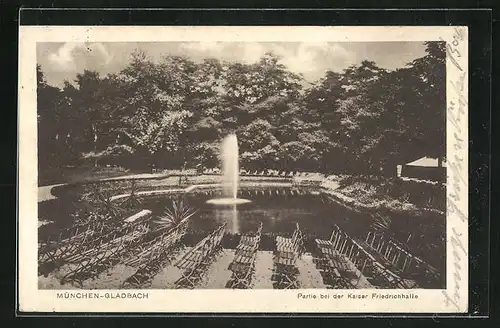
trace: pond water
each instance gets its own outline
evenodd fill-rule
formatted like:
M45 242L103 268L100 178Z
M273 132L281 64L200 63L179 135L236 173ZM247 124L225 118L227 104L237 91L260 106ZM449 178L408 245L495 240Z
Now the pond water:
M220 191L212 189L195 189L183 197L190 207L195 207L199 211L192 218L189 228L192 244L223 223L227 221L225 241L225 247L230 248L236 246L240 235L254 232L262 221L263 227L262 249L270 250L274 247L275 235L290 236L298 223L307 239L306 248L312 248L315 238L329 239L335 223L351 236L364 239L373 221L372 213L363 213L355 212L335 202L327 195L310 189L282 187L276 188L246 187L239 190L238 197L250 200L251 202L234 206L215 205L207 203L208 200L221 197ZM393 215L391 219L390 232L396 239L406 243L411 236L408 245L413 254L423 258L436 267L443 268L445 261L445 218L438 216L425 217ZM163 195L142 199L137 211L147 208L153 212L153 217L162 215L165 207L172 208L172 200L181 195ZM67 217L74 205L55 200L51 206L44 205L39 207L41 214L49 219L63 216ZM44 230L52 230L56 227L47 226L39 230L40 234ZM65 220L56 225L68 226L69 221Z
M263 233L287 235L292 234L297 222L303 231L310 235L325 236L333 230L333 225L339 221L339 217L332 217L331 204L327 204L323 196L312 194L306 190L278 188L246 188L238 196L251 201L247 203L234 205L208 204L208 200L218 197L218 192L210 192L206 193L198 192L185 195L185 200L191 206L198 210L197 214L193 217L190 229L195 231L208 232L214 229L222 223L227 222L226 233L231 234L244 234L254 232L262 221L263 225ZM153 214L161 215L165 207L171 207L172 201L158 198L144 200L143 206L153 211Z

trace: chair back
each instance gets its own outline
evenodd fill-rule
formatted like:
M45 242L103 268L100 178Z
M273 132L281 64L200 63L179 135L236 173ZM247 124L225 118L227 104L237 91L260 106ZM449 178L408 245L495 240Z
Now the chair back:
M302 232L298 223L296 225L296 229L294 233L294 236L292 240L292 245L295 252L300 256L304 253L305 249L304 248L304 237Z

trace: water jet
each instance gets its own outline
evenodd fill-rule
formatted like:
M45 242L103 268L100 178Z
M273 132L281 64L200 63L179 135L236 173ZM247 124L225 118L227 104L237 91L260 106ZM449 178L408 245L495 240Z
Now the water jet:
M230 134L222 141L221 146L222 172L221 178L222 180L223 198L216 198L208 200L207 203L217 205L237 205L251 202L250 200L238 198L239 170L239 156L238 141L235 134Z

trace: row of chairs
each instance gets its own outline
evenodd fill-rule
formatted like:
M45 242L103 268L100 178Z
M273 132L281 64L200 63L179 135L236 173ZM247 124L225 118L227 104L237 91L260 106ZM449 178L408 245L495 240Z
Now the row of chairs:
M167 264L171 262L178 252L184 248L183 240L187 232L189 221L189 217L180 222L176 226L145 244L143 243L140 244L128 254L124 254L127 259L123 262L129 266L138 267L137 271L123 282L122 287L127 288L140 288L144 287L151 282L154 276L164 268Z
M369 245L371 249L382 255L382 257L403 275L409 275L417 273L422 274L428 277L432 280L439 280L440 276L439 271L418 257L411 254L407 248L399 242L381 232L369 231L364 242Z
M222 250L222 240L227 222L225 222L200 241L175 264L176 267L183 270L182 276L176 281L175 286L177 288L184 288L193 289L200 281L208 268L213 262Z
M123 241L126 244L131 246L135 242L142 236L146 235L149 231L148 223L139 223L139 222L133 225L129 225L113 232L110 232L92 239L88 240L80 245L78 251L70 254L64 258L64 262L69 263L77 263L101 250L111 249L115 248L115 246Z
M351 237L336 225L335 226L330 239L332 249L342 255L356 266L362 274L370 280L376 287L389 288L410 288L402 278L396 273L388 268L387 264L379 254L368 251L369 247L364 241L359 241Z
M260 176L284 177L310 177L318 175L315 173L305 172L291 171L277 170L273 169L261 170L251 170L242 169L239 174L243 176L247 175ZM217 167L212 169L208 169L203 172L206 174L219 174L222 172Z
M104 248L111 247L117 242L118 238L122 238L129 241L135 240L138 235L143 235L149 231L148 224L149 217L141 217L141 218L132 222L122 222L121 225L117 225L113 227L115 229L109 229L109 226L105 228L101 227L99 231L96 230L92 233L88 235L89 237L79 243L79 247L75 252L67 253L64 259L69 262L78 261L78 256L88 253L100 245ZM75 258L74 261L70 259Z
M323 277L324 283L334 288L356 288L360 278L350 266L345 257L337 250L339 241L336 232L339 230L335 230L329 240L315 239L316 250L318 251L319 258L317 259L316 264ZM351 283L354 279L355 283Z
M304 237L302 232L298 223L296 223L296 227L291 237L289 238L278 236L276 238L276 246L273 257L274 269L272 279L274 283L274 288L281 289L294 289L299 288L297 278L299 271L296 265L297 260L301 257L305 250Z
M46 240L41 242L39 246L39 263L43 264L48 261L53 261L57 259L63 258L66 254L70 254L76 250L83 243L87 240L92 238L93 235L99 235L104 233L105 226L104 222L98 221L92 221L94 222L84 225L80 225L64 229L56 236L51 236Z
M145 242L136 245L136 247L132 248L126 253L124 255L122 261L125 265L133 267L139 267L143 266L154 259L156 254L161 254L164 250L168 250L175 246L182 246L181 240L182 241L187 232L189 224L189 218L186 218L173 227L164 231L159 235Z
M290 172L286 171L282 171L274 170L270 169L272 170L262 170L264 171L258 170L253 171L247 170L242 170L240 174L243 175L252 175L263 176L284 177L293 177L296 173L291 171Z
M67 253L67 250L72 248L72 246L77 246L81 244L86 240L90 240L94 236L98 237L107 234L116 230L127 224L126 219L121 224L119 220L111 222L108 220L101 214L93 212L89 214L85 223L74 223L71 227L60 230L56 235L52 235L40 243L39 248L39 259L42 263L47 258L47 252L51 252L53 253L51 257L57 257L57 253ZM149 217L148 216L144 216L139 219L143 221ZM140 214L146 210L136 213Z
M85 260L85 259L108 249L114 249L116 245L122 241L128 246L139 240L138 238L145 235L148 231L147 217L129 223L125 222L116 229L110 230L103 223L87 225L84 231L80 232L77 229L74 236L68 239L64 239L58 244L45 245L40 251L39 260L39 270L41 274L45 274L48 269L52 270L67 263L78 263Z
M123 253L129 248L141 242L143 238L149 231L146 224L138 222L137 224L130 225L119 231L109 240L99 238L83 247L82 248L83 252L74 254L65 260L69 270L61 280L62 283L70 281L81 283L83 281L99 274L120 262Z
M262 233L263 224L262 221L254 235L243 235L240 240L239 244L237 245L233 261L230 264L228 269L232 271L232 275L227 287L232 288L239 288L244 289L251 288L252 276L255 271L255 263L257 251L259 247Z

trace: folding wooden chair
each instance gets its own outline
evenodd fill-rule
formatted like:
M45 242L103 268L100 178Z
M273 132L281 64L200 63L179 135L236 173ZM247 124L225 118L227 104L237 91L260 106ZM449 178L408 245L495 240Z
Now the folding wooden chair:
M232 276L229 284L230 288L235 288L246 289L251 288L251 279L254 272L254 268L256 253L253 253L250 257L240 255L230 264L229 268L232 272Z
M291 237L292 238L281 237L283 236L277 236L276 239L276 247L275 251L277 252L281 252L288 251L294 249L298 242L299 243L303 241L299 240L302 236L301 235L300 227L299 227L298 223L296 223L296 227Z
M330 285L334 288L347 288L349 285L345 276L345 272L347 272L347 264L334 249L334 239L336 235L336 231L334 229L329 240L315 239L316 246L319 252L320 259L318 261L318 268L324 272L324 279L326 284Z
M225 222L197 244L176 263L175 266L184 270L182 276L176 283L176 288L194 288L213 260L216 253L221 250L221 242L224 235L224 230L227 223Z
M228 268L233 272L229 285L232 288L250 288L251 281L251 277L254 271L255 260L256 258L256 253L259 247L263 224L261 221L257 230L253 236L242 236L241 240L236 249L235 256Z
M239 243L236 248L238 250L246 250L250 251L259 246L263 225L262 221L254 235L243 235L241 238Z
M100 273L109 267L110 264L114 264L119 259L118 254L124 248L124 243L122 242L113 249L109 248L104 248L100 245L101 250L99 250L94 254L89 255L77 263L73 269L69 272L61 279L61 283L65 284L63 283L70 281L75 281L80 283L85 280Z
M291 238L288 239L284 238L276 238L276 251L273 260L275 264L275 272L272 278L276 279L278 288L288 289L293 288L298 288L298 283L296 279L298 274L298 270L295 263L302 253L303 249L303 237L298 224L296 224L296 228Z
M176 282L175 287L175 288L180 289L191 289L195 288L198 283L200 279L200 274L196 263L192 262L189 267L186 267L182 274L182 277Z
M172 259L177 243L178 235L174 232L167 235L146 252L134 264L139 267L135 274L127 279L125 285L135 284L136 287L143 287L151 282L154 276L164 268ZM146 254L150 255L145 256Z
M299 274L298 270L295 266L295 261L291 259L285 259L281 258L277 260L277 261L272 279L276 282L275 286L279 289L298 289L299 285L297 279L298 274Z
M190 253L178 262L176 266L184 270L180 279L176 283L176 288L186 288L190 289L194 288L199 281L201 277L203 268L204 270L203 261L207 253L204 248L205 240L197 249Z

